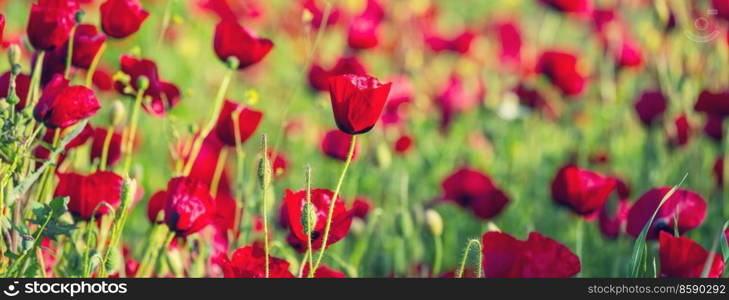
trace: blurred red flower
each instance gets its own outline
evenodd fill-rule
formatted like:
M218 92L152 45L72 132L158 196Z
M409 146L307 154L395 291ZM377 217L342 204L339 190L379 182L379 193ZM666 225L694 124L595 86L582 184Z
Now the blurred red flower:
M462 167L444 179L441 185L443 192L443 199L447 201L451 201L465 208L469 209L478 217L482 219L489 219L497 216L504 208L508 204L509 200L505 193L497 187L489 177L477 170L466 167Z
M490 278L500 277L513 278L558 278L571 277L580 272L581 265L578 257L562 244L537 232L531 232L526 241L520 241L506 233L498 232L487 232L482 236L483 252L483 268L485 277Z
M378 30L380 24L384 16L384 10L378 0L367 0L366 6L363 12L353 18L350 23L348 29L348 44L350 48L362 50L376 47L379 41Z
M157 217L159 213L164 210L165 205L167 197L167 193L164 189L153 194L150 198L148 202L147 210L147 214L148 220L152 223L163 223L165 220L161 220L158 222Z
M612 208L609 202L602 207L599 212L598 222L599 228L604 237L611 239L616 239L623 231L627 222L628 213L631 205L626 198L620 198Z
M93 130L90 125L87 124L87 126L83 128L81 132L68 143L64 149L64 150L59 156L56 163L59 164L65 159L65 153L67 153L72 149L82 145L86 143L93 133ZM41 144L36 147L33 152L33 157L42 160L47 160L50 156L50 151L45 146ZM42 140L47 145L52 145L56 129L47 129L45 134ZM36 165L40 165L40 160Z
M72 58L72 64L79 68L88 69L92 63L95 57L102 45L106 40L106 36L97 30L96 26L89 24L82 24L78 26L74 35Z
M714 92L707 90L703 90L700 94L694 107L697 112L703 112L715 116L723 118L729 116L729 101L727 101L729 98L729 90L725 90L718 92Z
M410 135L406 134L402 134L396 141L394 146L394 150L395 150L397 154L405 155L411 148L413 144L413 139Z
M540 2L553 9L560 12L567 14L572 14L581 15L588 14L593 10L593 5L591 0L539 0Z
M169 181L166 192L167 195L164 208L165 216L165 222L171 230L176 232L178 236L186 236L195 233L213 222L214 206L214 200L210 194L208 186L197 180L186 177L176 177Z
M33 112L35 119L49 128L66 128L75 124L80 121L93 115L100 109L100 105L92 90L82 86L69 86L69 81L60 75L55 75L51 82L44 87L42 94Z
M425 42L433 52L439 52L450 51L461 55L466 54L469 52L472 43L476 37L476 33L470 29L466 29L450 39L434 33L426 33Z
M225 100L216 124L214 131L218 139L226 145L235 147L236 143L236 121L238 126L237 132L240 138L239 143L245 143L253 134L258 127L263 116L262 112L248 108L241 104L229 100Z
M30 14L27 27L28 38L31 44L36 50L43 51L52 50L61 46L67 41L76 22L75 15L79 9L79 5L76 0L40 0L31 6Z
M348 158L347 157L348 151L351 144L351 137L347 134L337 129L334 129L327 132L324 136L321 143L321 149L323 153L329 157L339 160L344 161ZM358 155L359 149L359 145L355 143L355 147L352 159L353 161Z
M272 163L271 164L273 172L274 178L280 178L284 176L288 167L288 162L286 157L283 153L279 152L269 151L268 156Z
M357 196L354 200L352 204L352 213L354 217L364 220L370 212L372 208L372 204L366 197L362 196Z
M707 115L706 122L704 126L704 133L715 141L717 142L721 142L724 133L723 124L723 117L711 113Z
M347 276L343 273L339 271L332 269L325 265L320 265L316 270L315 275L314 273L314 278L347 278ZM310 268L309 264L308 263L304 266L303 273L304 277L308 276Z
M75 216L83 220L90 220L93 216L98 217L102 216L109 212L109 207L99 204L106 203L115 208L118 207L121 201L121 191L123 183L123 178L115 173L106 171L98 171L94 173L86 176L73 173L59 173L59 182L54 192L54 197L69 197L68 210Z
M6 20L4 15L2 14L0 14L0 44L3 40L3 36Z
M216 25L214 41L214 50L221 61L226 62L229 57L236 57L239 63L238 68L240 70L259 62L270 52L274 45L272 41L262 38L258 38L254 32L240 25L236 21L224 20Z
M123 94L134 96L138 88L137 84L140 77L144 76L149 80L149 85L145 92L145 96L152 97L150 102L144 101L143 106L146 111L154 115L160 116L170 109L180 101L180 90L173 84L162 80L159 75L156 64L152 61L147 59L140 59L127 55L123 55L120 59L121 72L129 75L130 79L127 86L124 82L116 81L114 84L117 91Z
M264 249L256 242L252 246L248 246L235 250L232 255L230 260L224 258L221 264L226 278L265 278L265 266L266 262ZM271 256L269 256L269 278L292 278L295 276L289 272L289 263L283 259Z
M324 10L317 0L301 0L301 5L303 9L311 13L312 17L311 24L315 29L319 29L324 21L326 26L324 27L333 25L337 23L339 19L341 14L341 10L336 6L332 7L330 11L326 21L324 19Z
M111 91L114 87L114 85L112 77L107 71L103 69L97 68L92 77L93 84L98 90L105 91Z
M16 94L21 101L16 104L15 109L19 111L25 108L28 93L30 84L30 76L21 73L16 76L15 82L16 86ZM0 98L6 98L8 97L11 74L9 70L0 77Z
M723 156L719 156L715 161L712 168L712 173L713 173L716 184L719 187L723 187L724 173L723 175L724 166L723 168L724 160Z
M554 51L547 51L542 53L538 60L536 68L538 73L545 75L553 85L557 87L564 95L571 96L575 96L580 94L584 91L586 84L586 80L585 76L581 74L577 68L578 64L578 57L570 52Z
M333 67L329 70L324 69L323 67L317 64L312 64L312 65L308 73L308 80L311 87L316 90L323 91L329 91L329 80L331 76L350 74L365 76L368 73L365 67L356 56L344 56L339 58Z
M120 160L122 152L122 134L118 132L112 132L109 141L107 155L107 166L113 166ZM90 160L99 159L102 157L104 146L108 133L107 129L101 128L95 128L93 131L91 151L90 154Z
M672 145L679 146L683 146L687 145L690 139L692 127L686 114L682 113L676 117L673 123L673 132L670 133L669 140Z
M468 90L463 78L459 75L453 72L450 76L446 85L435 100L438 107L441 113L441 129L447 129L450 124L453 120L455 114L475 108L485 97L486 90L481 80L477 79L475 84L475 88Z
M121 39L129 36L138 31L142 24L149 15L142 7L138 0L108 0L100 5L101 26L103 31L108 35L114 38Z
M635 103L635 109L641 122L646 126L650 126L656 123L661 118L667 107L667 100L661 92L657 90L651 90L649 91L644 91Z
M588 170L579 168L573 165L567 165L558 171L551 185L551 192L553 200L557 203L571 209L576 213L583 216L587 216L596 212L602 208L615 187L616 183L616 179Z
M710 253L703 248L697 243L687 237L675 237L665 232L661 232L659 238L660 273L662 277L693 278L699 278L702 274L707 261L711 256L712 262L707 277L712 278L719 278L723 272L724 266L724 262L720 254L716 253Z
M689 190L679 189L665 201L665 203L659 209L647 235L647 239L657 239L659 231L666 231L672 233L675 226L681 234L699 226L703 221L706 215L707 205L703 198L699 195ZM658 207L661 201L670 189L669 187L653 188L641 196L633 205L628 214L627 232L634 237L638 237L640 233ZM678 224L674 224L677 220Z
M374 77L345 74L330 78L330 91L332 108L337 126L342 131L351 135L366 133L373 128L380 117L389 93L391 87L391 83L381 83Z
M305 252L307 247L307 237L302 219L302 215L306 201L306 191L302 190L295 192L287 189L283 201L287 211L289 230L289 243L300 252ZM322 249L323 237L328 215L328 211L332 200L333 192L327 189L311 189L311 202L315 209L316 221L310 236L313 251ZM331 226L327 243L328 247L345 237L349 231L353 216L353 212L346 209L344 200L339 196L335 201Z

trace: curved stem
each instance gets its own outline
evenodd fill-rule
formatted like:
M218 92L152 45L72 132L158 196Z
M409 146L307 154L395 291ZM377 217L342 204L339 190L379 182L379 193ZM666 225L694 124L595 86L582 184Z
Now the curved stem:
M432 276L438 276L440 272L442 261L443 249L443 245L442 238L439 236L433 236L434 240L435 252L434 259L433 263Z
M103 145L102 150L99 168L101 171L105 171L107 166L108 156L109 149L112 137L113 137L114 130L113 126L108 126Z
M470 253L471 248L476 244L478 252L477 273L478 278L482 277L482 246L480 242L476 238L469 241L466 247L461 261L460 266L456 275L456 278L462 278L465 268L466 263Z
M235 70L230 68L222 81L215 98L213 112L212 110L211 115L206 125L195 139L195 140L186 164L183 170L183 175L185 176L189 175L196 159L201 149L203 141L213 128L216 122L218 116L222 108L224 98L233 74Z
M136 136L137 125L138 125L139 114L146 89L140 88L137 93L133 106L132 111L130 122L130 126L129 131L127 137L125 151L125 161L122 175L128 176L129 169L131 165L134 140L135 140Z
M217 195L218 188L222 174L224 170L226 159L227 159L228 149L224 147L219 153L216 165L211 182L210 187L210 193L214 199Z
M93 77L103 53L105 51L106 47L106 43L102 43L102 44L94 57L86 75L85 86L90 89L93 82Z
M68 40L68 45L66 59L65 64L64 77L65 79L69 79L70 72L73 54L74 44L74 39L76 31L78 25L74 25L71 30Z
M316 262L313 267L310 268L310 274L315 274L315 273L319 266L326 250L332 221L335 204L339 195L340 189L352 159L356 143L356 135L352 135L352 136L346 160L334 192L328 211L326 224L321 246L322 247L317 258Z

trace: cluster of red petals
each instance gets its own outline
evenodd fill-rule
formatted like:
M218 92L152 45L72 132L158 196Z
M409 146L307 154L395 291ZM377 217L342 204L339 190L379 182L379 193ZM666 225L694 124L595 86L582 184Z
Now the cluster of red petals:
M296 249L300 252L305 252L308 244L308 238L305 232L304 224L302 224L302 215L306 202L306 190L294 192L287 189L284 198L284 206L281 208L287 211L289 235L287 241ZM325 189L311 189L311 202L315 209L316 223L310 236L312 245L312 250L318 250L322 248L323 236L327 221L329 208L334 195L332 191ZM349 231L352 221L353 216L352 211L347 210L344 202L340 196L335 201L330 231L326 246L328 247L345 237Z
M213 199L210 194L208 186L197 180L191 179L187 177L177 177L170 180L167 186L166 195L164 206L165 222L169 228L180 236L186 236L197 232L212 223L215 208Z
M585 216L593 214L602 208L615 187L616 183L616 179L588 170L579 168L573 165L569 165L560 169L557 173L551 185L551 192L553 200L557 203L568 207L578 214Z
M34 116L37 121L42 123L49 128L66 128L75 124L80 121L93 115L100 109L100 105L93 91L83 86L70 86L68 80L59 75L55 75L52 81L43 88L42 95L34 109Z
M121 201L121 191L123 183L123 178L115 173L106 171L99 171L89 175L81 175L73 173L59 173L59 182L54 192L54 197L69 197L68 209L76 217L84 220L88 220L94 217L102 216L109 212L109 207L101 204L105 203L114 208L118 207Z
M413 145L413 139L410 135L406 134L402 134L395 142L394 149L398 154L405 154L410 151Z
M335 120L338 127L341 131L351 135L366 133L373 128L379 119L387 99L391 87L391 83L381 83L374 77L347 74L336 76L330 78L330 88L331 102Z
M581 265L578 257L562 244L537 232L531 232L526 241L520 241L508 234L500 232L487 232L482 236L483 252L483 269L485 277L492 278L500 277L505 278L559 278L572 277L581 271Z
M451 201L465 208L469 209L478 217L482 219L489 219L497 216L504 208L509 201L507 195L493 183L491 179L480 171L468 167L464 167L459 169L445 178L441 184L443 192L443 199L447 201Z
M257 37L255 33L251 30L242 26L235 21L227 20L222 20L216 27L214 41L214 48L215 52L221 61L227 62L229 57L233 57L237 58L239 63L238 69L243 69L259 62L271 51L274 45L273 42L267 39Z
M266 260L264 249L258 244L253 245L240 248L234 251L230 259L224 259L221 265L225 278L266 278L265 272ZM269 272L268 277L273 278L293 278L294 276L289 270L289 263L283 259L269 256Z
M656 239L661 231L673 232L676 226L679 233L682 234L699 226L703 221L706 215L707 204L701 196L689 190L681 189L676 190L659 208L660 202L669 191L670 187L662 187L653 189L645 193L634 203L629 212L626 232L634 237L638 237L656 210L659 209L655 218L651 224L647 236L648 239Z
M343 161L347 160L347 155L352 142L351 136L337 129L334 129L327 132L322 139L321 144L321 151L327 156L331 158ZM359 152L359 146L356 142L352 158L353 161L357 157Z
M32 5L28 22L27 29L28 38L32 46L37 50L46 51L55 49L64 45L69 38L71 32L76 22L75 15L79 9L79 5L76 0L40 0Z
M73 42L72 63L75 66L79 68L88 69L91 65L102 45L106 40L106 36L98 31L96 26L89 24L80 24L76 29ZM64 55L66 52L68 47L64 47Z
M641 122L646 126L650 126L656 123L660 119L667 108L668 102L665 96L659 91L644 91L635 103L635 109Z
M15 90L16 94L20 100L16 105L16 110L21 110L25 107L28 93L30 85L30 76L22 73L16 76L15 80L16 88ZM0 98L6 98L8 97L11 74L10 71L3 73L0 77Z
M103 31L109 36L119 39L127 37L138 31L142 24L150 14L143 10L138 0L108 0L100 6L101 18L101 26Z
M225 100L219 116L217 122L214 132L219 140L228 146L235 147L237 143L241 144L246 142L253 134L258 127L263 117L263 113L259 111L251 109L240 104L229 100Z
M675 237L665 232L661 232L659 238L660 273L662 277L693 278L700 278L708 260L712 258L708 274L708 278L716 278L720 277L724 269L724 262L720 254L716 253L710 253L703 248L697 243L687 237Z
M180 101L180 91L174 84L163 81L159 75L157 67L153 61L146 59L140 59L127 55L123 55L120 59L120 64L121 72L129 76L129 86L119 81L115 82L114 85L117 91L123 94L134 96L139 88L138 83L139 78L143 76L148 79L149 85L145 92L145 96L151 97L151 102L144 101L143 106L146 111L155 115L162 115L174 106Z
M536 68L537 72L547 77L551 83L561 91L564 95L571 96L575 96L581 94L585 89L587 80L583 74L578 70L578 57L571 53L560 51L546 51L539 57Z

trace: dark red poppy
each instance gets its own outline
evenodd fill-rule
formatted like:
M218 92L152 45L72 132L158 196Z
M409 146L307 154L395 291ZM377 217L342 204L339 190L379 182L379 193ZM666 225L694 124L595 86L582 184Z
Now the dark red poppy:
M287 239L292 246L300 252L305 252L307 247L307 237L302 220L302 215L306 201L306 191L304 190L293 192L287 189L283 200L287 211L289 230L289 238ZM316 223L310 236L313 250L319 250L322 246L324 232L333 195L332 191L325 189L311 189L311 202L314 207L316 216ZM352 212L347 210L344 202L342 198L338 197L334 205L331 227L327 243L327 248L345 237L350 228L353 216Z
M108 0L100 5L101 26L103 31L108 35L114 38L121 39L129 36L138 31L142 24L149 15L142 7L138 0Z
M314 273L314 278L348 278L345 274L341 272L328 267L328 266L324 265L320 265L316 270L315 275ZM303 271L304 277L308 276L310 268L308 262L304 267Z
M729 22L729 2L725 0L711 0L712 5L715 11L716 11L716 15L717 17L722 19L727 22Z
M229 57L236 57L239 62L238 69L240 70L259 62L270 52L274 45L272 41L264 38L258 38L254 32L242 26L235 21L223 20L216 27L214 42L214 50L221 61L226 62Z
M351 135L366 133L374 127L381 114L388 96L389 91L391 87L391 83L381 83L374 77L347 74L336 76L330 78L330 92L332 108L337 126L342 131Z
M469 209L478 217L482 219L489 219L497 216L504 208L508 203L509 200L505 193L495 185L491 179L480 171L466 167L462 167L444 179L441 185L443 192L443 199L447 201L451 201L465 208Z
M508 66L518 66L521 62L522 37L519 25L515 20L510 20L495 24L494 28L499 44L499 52L500 64Z
M16 94L20 100L15 107L17 111L21 110L25 107L30 84L30 76L21 73L17 75L15 80L16 88L15 90ZM0 78L0 98L6 98L8 97L11 74L9 71L3 74Z
M72 62L73 65L79 68L88 69L91 65L95 57L106 39L106 36L98 31L96 26L89 24L82 24L77 27L74 36Z
M186 236L195 233L213 222L213 216L215 209L214 204L214 200L210 194L208 186L197 180L186 177L176 177L169 181L166 192L167 196L164 209L165 215L165 222L170 229L174 231L180 236Z
M219 231L226 232L226 236L228 230L233 229L235 224L235 220L237 208L237 204L234 198L230 195L226 193L218 193L214 200L214 204L215 208L213 214L213 224Z
M603 236L609 239L616 239L624 229L627 222L628 213L630 209L630 204L626 198L620 198L612 208L607 202L600 210L598 220L599 228Z
M321 143L321 149L323 153L329 157L343 161L345 161L347 158L348 151L351 144L351 136L339 130L335 129L327 132L324 136ZM355 147L352 159L353 161L357 157L359 150L358 144L355 144Z
M93 115L100 109L100 105L93 91L83 86L69 86L69 81L64 78L60 75L56 75L52 81L43 89L42 95L34 109L34 116L37 121L42 123L49 128L66 128L75 124L80 121Z
M68 209L75 217L85 220L90 220L93 216L98 217L102 216L109 212L109 207L100 204L104 202L115 208L118 207L121 201L121 191L123 183L123 178L115 173L106 171L98 171L94 173L86 176L73 173L59 173L59 182L54 192L54 197L69 197Z
M544 4L549 7L557 11L568 14L574 14L581 15L588 14L593 10L593 5L591 0L539 0Z
M557 87L564 95L571 96L575 96L580 94L584 91L586 84L586 78L578 71L578 57L571 53L560 51L545 51L539 58L537 63L536 70L547 77L553 85Z
M107 153L107 166L113 166L120 160L122 152L122 134L118 132L112 132L109 141ZM101 159L105 143L108 133L107 129L101 128L95 128L93 132L92 143L90 157L91 160L97 159Z
M324 69L322 66L315 64L312 65L308 73L309 84L313 89L321 91L329 91L329 80L331 76L350 74L360 75L363 76L367 74L367 71L365 67L356 56L344 56L339 58L333 67L329 70Z
M718 92L714 92L707 90L703 90L700 94L694 107L695 111L702 112L723 118L729 116L729 90L726 90Z
M162 190L157 192L151 196L148 202L147 210L147 214L148 220L152 223L157 223L157 217L159 212L163 211L165 206L167 197L167 192L164 190ZM162 219L159 223L165 222Z
M724 177L723 170L724 160L722 156L719 156L715 161L712 168L712 172L717 186L722 187L723 187Z
M558 171L551 185L551 192L553 200L557 203L571 209L576 213L583 216L591 215L602 208L616 185L615 179L589 170L579 168L573 165L567 165Z
M348 44L350 48L363 50L376 47L379 41L378 33L378 29L384 15L384 11L378 0L368 0L364 11L352 19L348 28Z
M657 90L644 91L635 103L635 109L641 122L646 126L650 126L656 123L663 115L667 107L667 100L661 92Z
M686 114L681 114L677 116L673 123L674 123L673 131L670 136L669 140L672 145L679 146L684 146L688 144L691 134L692 127L690 123Z
M662 277L691 278L700 278L707 262L711 256L712 262L707 277L712 278L717 278L722 275L724 267L724 262L720 254L716 253L710 253L703 248L697 243L685 236L679 237L675 237L665 232L661 232L659 238L660 273Z
M530 87L523 83L519 83L514 90L514 92L519 99L520 104L529 108L536 111L540 112L545 117L549 119L556 119L556 113L551 105L542 94L539 90Z
M265 252L261 245L254 243L253 245L240 248L234 251L230 260L224 258L222 266L224 277L229 278L265 278L265 264L266 266ZM293 278L294 276L289 270L289 264L286 260L271 256L269 256L269 278Z
M66 68L67 52L67 44L62 45L64 46L46 52L44 58L42 67L41 82L41 86L47 85L52 79L58 75L63 76L65 72ZM32 61L33 65L38 59L39 56L37 52L33 57Z
M672 234L675 226L681 234L699 226L703 221L706 215L706 210L707 206L705 200L699 195L689 190L682 189L678 189L672 196L668 198L658 211L654 220L647 234L647 239L657 239L659 231L666 231ZM633 205L628 214L628 221L626 230L632 237L638 237L640 233L658 207L661 201L670 189L669 187L653 188L641 196ZM674 224L677 220L678 224Z
M76 0L40 0L31 6L30 14L27 27L28 38L31 44L36 50L45 51L52 50L61 46L67 41L76 22L75 17L76 12L80 9Z
M151 102L144 101L143 106L146 111L152 114L160 116L170 109L180 101L180 91L174 84L163 81L159 76L156 64L152 61L147 59L138 59L128 55L123 55L120 60L121 71L129 76L130 80L128 85L119 81L115 82L115 87L120 93L132 96L136 95L138 80L143 75L148 79L149 85L144 95L151 97Z
M241 104L229 100L225 100L216 124L215 133L218 139L226 145L235 147L236 143L236 132L234 116L237 120L238 129L237 132L240 138L239 143L245 143L253 134L258 127L263 116L262 112L248 108Z
M536 232L531 232L526 241L520 241L506 233L498 232L487 232L482 236L483 254L483 269L485 277L490 278L502 277L507 278L561 278L572 277L581 271L581 265L578 257L565 246L554 240Z
M354 200L352 204L352 213L354 217L359 218L364 220L370 212L372 208L372 205L368 198L361 196L357 196Z
M717 142L721 142L724 133L723 124L723 117L716 115L712 114L708 114L706 120L704 127L704 133L715 141Z
M413 140L411 136L407 134L402 134L396 141L394 146L394 150L399 154L406 154L411 148L413 144Z
M429 48L435 52L439 52L450 51L461 55L469 52L472 44L476 37L476 33L469 29L465 29L454 37L450 38L445 37L435 34L426 34L425 42L429 47Z

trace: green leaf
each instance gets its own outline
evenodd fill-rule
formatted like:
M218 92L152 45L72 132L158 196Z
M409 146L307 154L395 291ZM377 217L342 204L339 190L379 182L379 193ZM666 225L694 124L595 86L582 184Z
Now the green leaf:
M48 204L44 204L33 202L33 216L30 221L31 223L42 226L47 220L47 224L42 234L42 235L49 238L56 239L57 236L64 235L68 236L75 227L75 225L62 220L60 217L67 212L68 197L56 197Z

